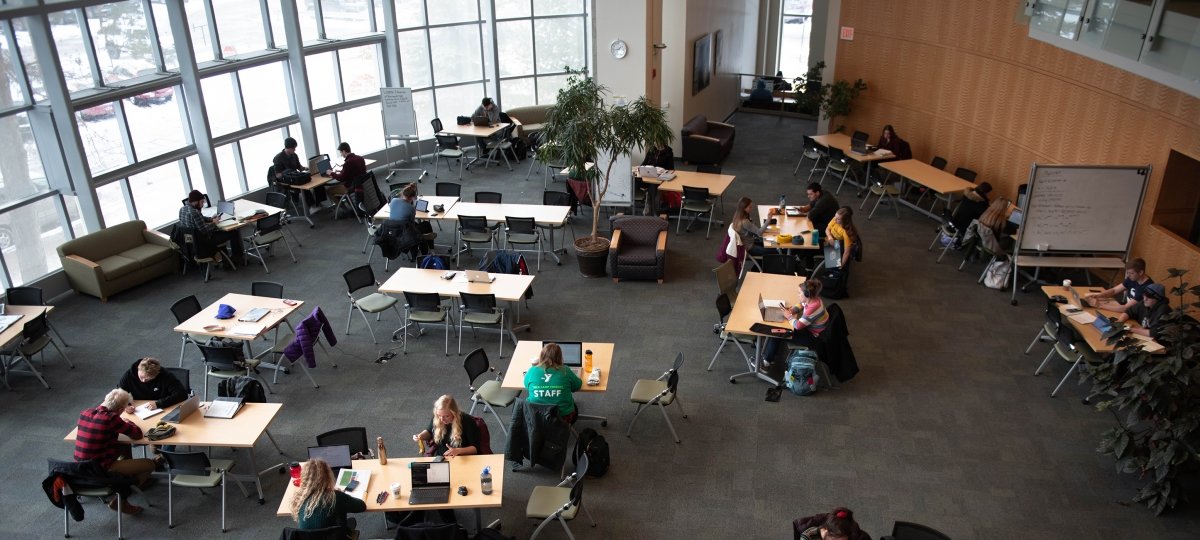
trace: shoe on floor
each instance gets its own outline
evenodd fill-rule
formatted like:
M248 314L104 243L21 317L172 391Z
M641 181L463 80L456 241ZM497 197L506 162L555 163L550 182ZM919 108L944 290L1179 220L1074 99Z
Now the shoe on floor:
M122 501L121 511L128 515L135 515L140 513L144 510L142 507L131 504L126 501ZM111 510L116 511L118 498L114 495L107 505Z
M320 202L320 207L325 208L330 208L334 206L333 202L329 200L325 200Z

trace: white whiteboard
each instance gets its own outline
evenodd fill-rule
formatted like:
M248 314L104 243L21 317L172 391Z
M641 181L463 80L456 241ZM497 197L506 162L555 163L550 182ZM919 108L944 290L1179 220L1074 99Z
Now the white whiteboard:
M410 88L389 88L385 87L380 89L381 107L383 118L384 136L390 138L414 138L418 136L414 107L412 97L412 92Z
M1041 165L1034 163L1031 171L1019 242L1021 251L1095 253L1107 252L1128 253L1138 218L1151 168L1149 165L1131 166Z
M618 156L612 167L607 190L600 204L607 206L622 206L627 207L633 205L633 185L631 161L631 157L627 152ZM597 156L597 166L606 167L609 162L609 155L602 151Z

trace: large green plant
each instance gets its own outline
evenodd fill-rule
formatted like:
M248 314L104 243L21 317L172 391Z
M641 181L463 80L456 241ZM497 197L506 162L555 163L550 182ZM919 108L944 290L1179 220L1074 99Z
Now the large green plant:
M830 120L831 129L836 123L836 118L850 115L852 104L859 94L867 89L866 83L860 78L851 83L845 80L839 80L831 84L824 84L821 89L821 110ZM838 132L844 130L844 125L839 125L831 131Z
M1112 411L1118 424L1102 434L1098 451L1114 458L1119 472L1136 474L1146 481L1132 501L1143 503L1157 514L1174 507L1185 494L1180 477L1200 464L1200 455L1197 450L1200 439L1200 350L1200 323L1188 314L1191 308L1200 307L1200 303L1186 301L1186 295L1200 297L1200 286L1190 286L1182 280L1187 270L1171 268L1168 275L1177 282L1170 293L1178 297L1178 308L1162 318L1154 330L1154 339L1166 348L1166 354L1150 354L1143 349L1141 340L1133 339L1126 330L1108 338L1119 347L1111 362L1103 362L1091 369L1094 380L1091 399L1099 399L1096 409Z
M635 149L669 144L674 136L667 122L665 112L643 96L626 105L609 104L607 100L609 91L583 70L568 70L570 73L566 86L559 90L555 106L548 115L542 131L541 139L544 143L539 147L538 158L545 162L563 162L568 166L573 177L586 179L594 196L591 235L577 241L577 247L597 249L607 246L608 240L598 235L600 204L608 189L609 181L618 157ZM625 170L616 173L628 175L631 171ZM595 161L595 166L588 169L587 164Z

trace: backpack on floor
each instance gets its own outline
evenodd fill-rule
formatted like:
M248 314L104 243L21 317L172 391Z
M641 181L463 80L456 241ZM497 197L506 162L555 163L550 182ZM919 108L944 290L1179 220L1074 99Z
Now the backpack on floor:
M814 393L818 390L819 377L816 370L817 354L811 350L796 350L788 357L788 367L785 373L785 384L792 393L799 396L806 396Z
M445 259L443 257L434 255L427 255L420 260L419 268L426 269L430 269L445 270L447 267Z
M984 275L983 280L984 285L990 288L1000 290L1006 290L1009 284L1012 268L1011 260L1006 257L1003 259L998 259L992 262L987 268Z
M579 433L573 458L576 465L580 455L587 454L589 462L587 476L596 477L603 477L609 468L610 464L609 446L604 437L600 435L593 428L586 428Z

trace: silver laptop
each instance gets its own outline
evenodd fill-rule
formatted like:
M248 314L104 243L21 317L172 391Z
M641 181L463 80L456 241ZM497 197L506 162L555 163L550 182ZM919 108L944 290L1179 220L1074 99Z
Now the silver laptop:
M654 178L658 177L658 172L656 166L651 166L643 165L637 167L638 176L644 178Z
M243 404L243 398L237 397L216 397L208 406L202 415L207 418L213 418L230 419L239 411Z
M200 397L195 395L180 403L178 407L163 417L163 421L171 423L180 423L199 409Z
M484 271L470 270L465 270L466 278L469 283L490 283L495 281L495 277Z
M450 464L447 460L440 462L414 462L410 466L412 486L409 502L411 504L444 504L449 501L450 491Z
M768 306L760 293L758 303L763 322L782 322L786 320L784 313L784 307L782 306L783 302L773 301L771 302L777 305Z
M1084 305L1076 289L1072 288L1069 290L1068 303L1072 308L1079 309L1083 309Z
M554 343L558 344L562 351L563 361L564 366L572 368L582 368L583 362L583 349L582 342L576 341L546 341L543 343Z
M270 310L266 308L253 308L242 316L236 319L241 322L257 322L270 313Z
M220 219L234 219L236 216L236 207L234 202L226 201L218 201L217 206L217 215L223 216Z

